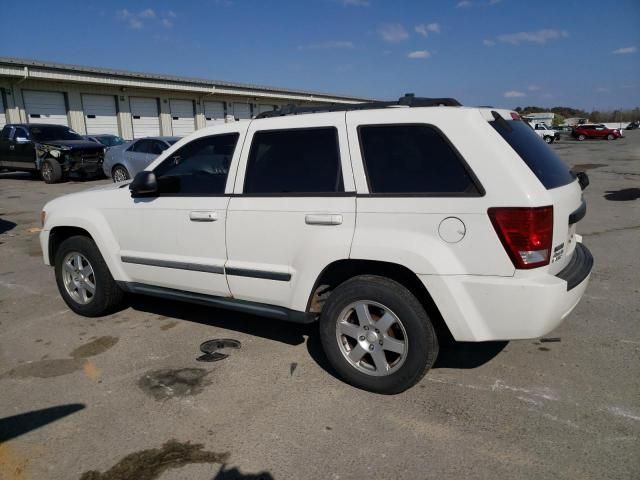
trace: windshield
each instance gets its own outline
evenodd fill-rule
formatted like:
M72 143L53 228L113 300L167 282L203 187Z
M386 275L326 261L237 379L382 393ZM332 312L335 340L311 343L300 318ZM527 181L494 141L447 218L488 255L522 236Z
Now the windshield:
M177 143L178 140L168 140L170 141L166 141L171 145L175 145L173 144Z
M121 137L113 135L114 136L104 136L96 137L99 142L104 145L108 147L110 147L124 144L126 142Z
M543 185L548 189L552 189L569 184L575 180L568 168L552 149L521 120L505 120L501 118L497 120L489 122L493 127L516 152L533 172Z
M60 140L84 140L81 136L69 128L64 126L39 126L29 128L32 138L36 141L42 142Z

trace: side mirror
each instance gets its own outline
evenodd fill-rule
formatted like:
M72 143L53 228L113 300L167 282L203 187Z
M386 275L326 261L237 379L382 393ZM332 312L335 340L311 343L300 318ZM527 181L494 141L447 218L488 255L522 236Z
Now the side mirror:
M137 174L129 186L132 196L144 196L158 193L158 184L157 179L154 173L150 171L142 171Z
M30 143L30 140L28 138L24 137L16 137L15 140L16 143L21 144L25 144Z

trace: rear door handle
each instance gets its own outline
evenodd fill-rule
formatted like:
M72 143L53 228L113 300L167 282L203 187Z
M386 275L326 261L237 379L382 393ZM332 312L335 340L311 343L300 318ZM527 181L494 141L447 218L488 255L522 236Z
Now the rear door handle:
M189 216L191 221L200 222L212 222L218 219L216 211L192 211Z
M307 214L305 217L305 223L309 225L338 225L342 224L343 220L342 215L338 214Z
M10 145L9 148L11 150L15 150L15 146L14 145Z

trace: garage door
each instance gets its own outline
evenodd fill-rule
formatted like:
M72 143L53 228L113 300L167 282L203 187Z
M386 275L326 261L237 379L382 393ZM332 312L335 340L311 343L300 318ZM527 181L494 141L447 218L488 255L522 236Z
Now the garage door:
M87 94L82 96L82 101L85 117L87 134L108 134L119 135L116 104L114 96L104 95L91 95Z
M130 105L134 138L140 138L148 136L156 136L160 135L160 123L158 107L158 102L156 98L130 97Z
M195 118L193 101L189 100L179 100L171 99L170 104L172 123L172 127L173 135L178 136L186 136L195 131Z
M58 92L54 92L23 90L23 96L24 104L27 117L29 123L34 123L55 124L68 126L68 121L65 98L63 93Z
M225 117L224 102L204 101L204 111L206 122L206 126L210 126L215 124L224 123L225 121Z
M6 99L5 94L6 96L4 89L0 89L0 128L2 128L6 123Z
M249 104L239 103L233 103L233 114L236 119L251 119L251 109Z
M268 111L271 111L275 109L275 106L273 105L269 105L259 104L258 107L258 114L261 113Z

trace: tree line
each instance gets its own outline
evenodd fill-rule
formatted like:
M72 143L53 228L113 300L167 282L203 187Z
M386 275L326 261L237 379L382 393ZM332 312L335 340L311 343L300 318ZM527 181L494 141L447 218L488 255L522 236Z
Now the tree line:
M628 122L640 120L640 107L636 107L632 109L621 109L606 111L593 111L589 112L582 110L569 107L565 107L559 106L550 108L546 108L534 106L529 106L525 107L516 107L515 111L522 115L541 112L551 112L557 115L554 119L554 124L560 124L564 122L564 119L573 117L586 118L593 122Z

